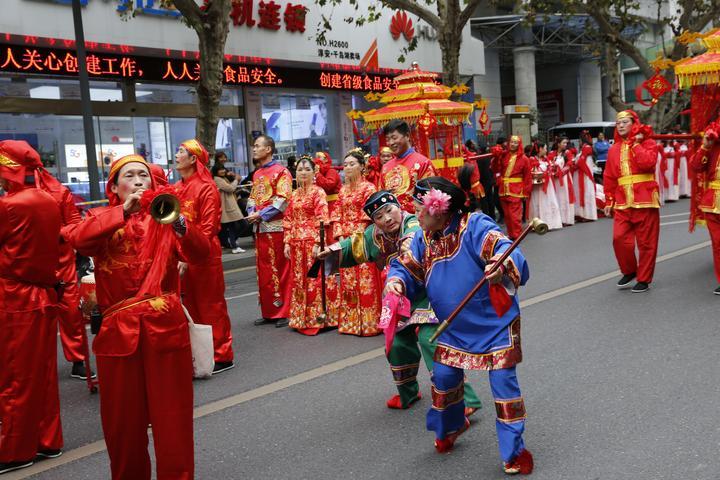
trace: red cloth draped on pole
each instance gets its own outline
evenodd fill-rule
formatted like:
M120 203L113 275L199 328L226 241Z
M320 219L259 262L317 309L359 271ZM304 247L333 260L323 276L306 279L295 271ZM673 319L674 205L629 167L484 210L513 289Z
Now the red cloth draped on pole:
M181 144L190 154L197 157L195 174L183 180L179 195L182 213L190 224L196 226L209 241L211 246L210 255L199 262L187 262L188 267L182 279L183 303L187 308L194 322L212 326L216 363L233 362L232 337L231 326L226 304L224 274L222 266L222 251L218 236L220 229L221 209L219 191L207 167L209 156L204 147L196 140L188 140Z
M0 145L0 177L11 183L6 196L0 200L0 463L32 461L38 452L61 449L63 445L59 400L56 357L58 301L55 290L60 254L58 241L62 223L59 207L50 194L24 184L26 176L35 168L27 163L26 149L17 142L9 144L3 141Z
M508 236L512 239L517 239L522 230L522 200L529 198L529 193L532 188L532 177L530 161L524 154L521 138L517 136L512 136L509 142L518 142L517 150L513 152L508 150L496 151L491 166L495 174L499 191L500 201L504 214L505 223L507 227Z
M615 253L621 272L625 275L636 274L638 282L651 283L653 278L659 235L659 198L658 185L655 179L655 171L658 153L656 144L650 137L652 132L649 126L640 124L638 116L634 111L627 110L617 113L617 119L631 118L633 123L631 132L623 139L615 129L615 142L609 150L604 175L604 185L607 205L612 207L614 212L613 244ZM641 132L645 139L637 143L635 136ZM635 254L636 244L640 256L636 259Z
M200 229L188 222L186 233L180 238L174 234L169 238L168 254L160 269L154 265L160 258L147 254L157 251L158 246L147 238L153 222L146 210L126 216L121 200L112 190L121 167L130 164L144 165L150 171L148 164L137 154L118 159L111 167L107 189L109 206L91 209L83 222L73 231L72 242L79 252L95 258L96 266L95 273L98 305L103 315L103 323L92 347L96 355L101 394L101 419L111 465L112 479L150 479L151 473L147 431L148 424L152 425L158 478L191 479L194 473L192 359L187 321L180 303L177 263L181 257L191 262L202 262L211 251L211 244ZM140 295L152 270L162 273L159 294Z

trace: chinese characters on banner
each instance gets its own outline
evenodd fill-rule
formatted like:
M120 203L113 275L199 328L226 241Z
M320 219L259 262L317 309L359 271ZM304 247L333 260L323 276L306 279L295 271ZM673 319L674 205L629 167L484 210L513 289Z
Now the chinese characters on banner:
M253 16L254 4L254 0L233 0L230 16L234 25L237 27L244 25L249 28L256 26L259 28L277 31L281 28L281 15L284 23L285 30L289 32L305 32L305 26L307 7L300 4L295 4L287 2L283 11L281 12L282 5L272 0L267 1L261 0L258 3L257 14L257 22Z
M349 72L341 72L284 67L248 65L225 63L223 73L223 82L228 85L273 86L282 86L288 88L301 88L383 92L397 85L391 76ZM150 81L184 82L189 83L198 81L200 77L200 67L198 62L190 60L172 59L104 53L87 53L87 70L92 78L120 78ZM78 72L78 60L73 51L38 47L30 47L10 45L0 45L0 71L65 76L75 76Z

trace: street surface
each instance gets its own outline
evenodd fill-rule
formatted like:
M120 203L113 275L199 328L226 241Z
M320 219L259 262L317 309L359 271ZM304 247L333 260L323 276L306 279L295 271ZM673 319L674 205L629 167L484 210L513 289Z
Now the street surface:
M619 276L611 245L611 219L583 224L542 236L530 235L522 245L532 273L528 285L520 291L523 308L522 341L525 360L517 368L528 414L525 442L536 458L535 479L720 479L720 348L720 298L712 294L715 284L707 230L687 234L688 199L662 208L659 259L650 292L638 294L614 288ZM433 434L425 429L425 412L431 404L429 374L421 369L420 380L424 398L407 411L387 410L384 401L396 391L382 350L383 337L359 338L330 332L307 338L287 329L251 325L259 315L254 268L228 272L226 294L233 324L236 368L205 381L195 381L195 458L197 479L503 479L495 434L495 413L485 372L470 372L469 377L485 404L472 418L473 424L448 455L438 455L433 449ZM68 378L70 369L59 350L60 389L65 440L65 456L2 477L9 480L19 478L93 480L109 478L109 462L102 438L98 396L89 394L83 382Z

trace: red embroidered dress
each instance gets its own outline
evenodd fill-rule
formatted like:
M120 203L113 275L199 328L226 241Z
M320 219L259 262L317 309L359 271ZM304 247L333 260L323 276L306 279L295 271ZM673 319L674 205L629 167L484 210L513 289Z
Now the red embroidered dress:
M371 263L363 263L354 267L341 269L340 298L338 324L338 332L342 333L363 336L372 336L380 333L377 324L380 315L382 286L380 280L380 274L375 264ZM347 238L356 233L363 234L366 228L371 222L363 210L363 206L366 201L376 190L373 184L367 181L360 181L354 188L349 185L343 186L339 194L339 207L337 212L338 216L335 222L335 239Z
M323 189L315 185L305 188L301 187L293 192L283 218L284 243L290 245L291 254L290 258L291 296L289 319L289 327L300 330L315 329L338 325L336 312L328 311L327 323L318 323L317 318L322 312L321 282L319 278L308 278L307 274L314 261L313 254L313 248L319 244L319 226L321 221L328 223L329 219L326 195Z

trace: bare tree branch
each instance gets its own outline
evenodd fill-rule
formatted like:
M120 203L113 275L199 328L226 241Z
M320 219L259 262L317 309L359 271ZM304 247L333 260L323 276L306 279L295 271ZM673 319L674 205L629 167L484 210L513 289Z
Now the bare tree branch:
M459 25L463 26L463 28L470 19L481 2L481 0L469 0L467 4L461 13L458 21Z
M440 17L414 0L383 0L383 4L393 9L398 9L415 14L436 29L440 29L442 25L442 21Z
M192 0L172 0L173 4L191 26L199 25L201 22L203 13L199 6Z

